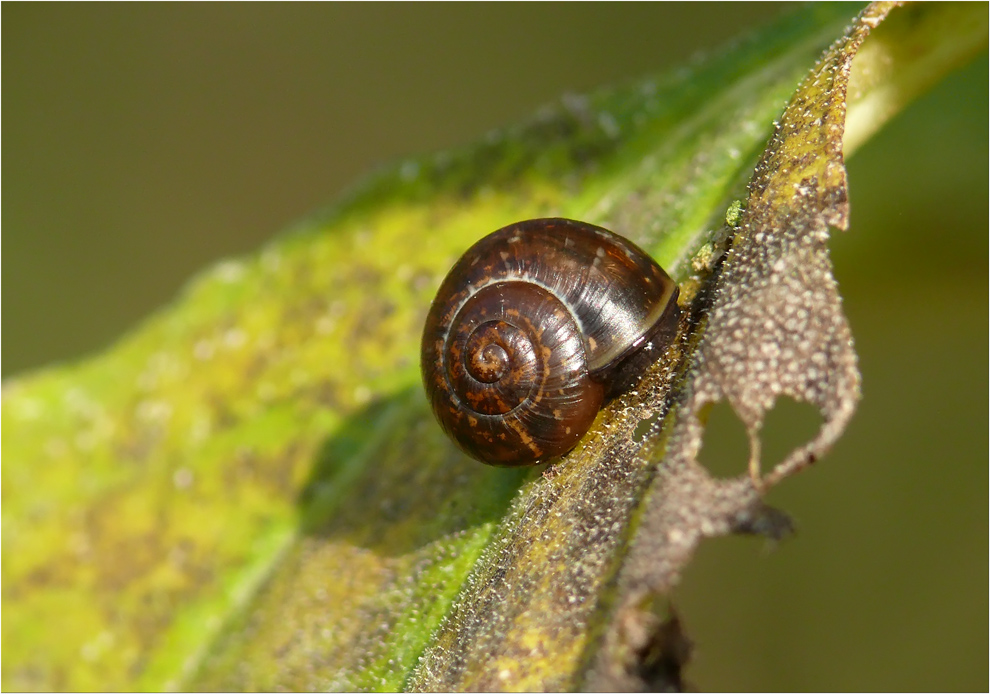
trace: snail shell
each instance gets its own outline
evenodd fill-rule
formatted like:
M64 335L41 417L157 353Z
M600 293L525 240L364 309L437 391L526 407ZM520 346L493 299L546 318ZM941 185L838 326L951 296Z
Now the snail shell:
M591 426L602 404L633 385L645 366L659 358L676 333L678 316L676 283L641 249L613 232L585 223L558 218L527 220L503 228L481 239L458 260L443 282L429 312L424 329L421 362L425 386L433 410L443 429L467 454L490 465L513 466L535 464L568 452Z

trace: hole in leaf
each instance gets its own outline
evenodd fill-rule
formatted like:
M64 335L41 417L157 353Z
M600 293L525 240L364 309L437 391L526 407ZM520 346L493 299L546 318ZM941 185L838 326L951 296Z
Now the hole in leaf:
M699 413L702 422L707 421L701 449L698 458L700 463L716 478L736 477L746 472L749 458L749 444L745 427L727 401L722 400Z
M639 422L634 429L632 436L634 442L641 443L651 430L658 425L661 420L660 413L654 413L653 415Z
M795 449L807 443L816 436L823 423L821 415L813 405L786 397L782 397L776 400L775 405L766 415L761 435L762 447L762 470L765 474L782 461Z

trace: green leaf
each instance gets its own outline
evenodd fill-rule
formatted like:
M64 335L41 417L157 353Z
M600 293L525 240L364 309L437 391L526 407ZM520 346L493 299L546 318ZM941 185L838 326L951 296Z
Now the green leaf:
M628 515L646 494L647 470L601 467L609 428L649 419L655 412L609 408L578 450L552 474L488 468L467 460L442 437L420 391L417 354L422 321L436 285L461 251L485 233L522 218L557 215L583 219L621 232L654 254L689 295L703 285L718 255L718 231L749 178L783 104L822 51L851 19L848 5L815 5L680 71L560 103L470 148L405 162L372 178L340 204L249 256L206 270L178 299L101 356L6 383L3 395L3 686L12 689L399 689L424 685L441 669L458 688L566 688L578 685L606 628L597 600L620 568L621 553L632 534ZM964 7L899 10L909 18L885 45L895 48L921 36L931 39L928 49L907 52L897 77L863 85L861 103L897 84L856 131L867 134L928 83L987 42L985 24L968 21ZM523 596L536 596L508 622L486 622ZM570 593L553 582L577 571L582 582ZM466 658L465 642L472 632L490 640L469 644L486 658ZM468 629L465 605L473 605L474 632Z

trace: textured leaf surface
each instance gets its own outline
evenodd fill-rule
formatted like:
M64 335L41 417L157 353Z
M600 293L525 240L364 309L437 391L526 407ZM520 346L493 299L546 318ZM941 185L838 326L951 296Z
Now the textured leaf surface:
M3 511L4 687L19 689L219 688L228 689L566 688L576 686L605 625L592 623L603 587L612 579L648 475L643 465L608 466L608 460L627 460L644 439L638 423L664 412L672 371L661 372L642 404L620 403L606 411L580 448L553 475L492 469L467 461L442 437L421 394L416 360L420 327L436 285L458 254L480 236L517 219L560 214L607 226L649 249L685 288L701 286L713 255L713 233L748 178L784 102L816 58L850 20L850 6L812 6L758 35L679 72L587 97L573 97L472 148L405 163L371 180L348 200L247 258L223 263L200 276L181 298L100 357L5 384L3 407Z

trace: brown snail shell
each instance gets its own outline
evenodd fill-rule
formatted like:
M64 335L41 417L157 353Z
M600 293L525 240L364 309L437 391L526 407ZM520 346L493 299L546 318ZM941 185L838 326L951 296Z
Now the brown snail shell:
M603 403L629 388L647 365L659 358L676 333L678 286L646 253L627 240L607 230L583 222L554 218L522 221L503 228L479 240L456 263L443 282L428 314L423 334L421 362L425 386L432 408L443 429L468 455L488 464L507 466L535 464L567 453L590 427Z

